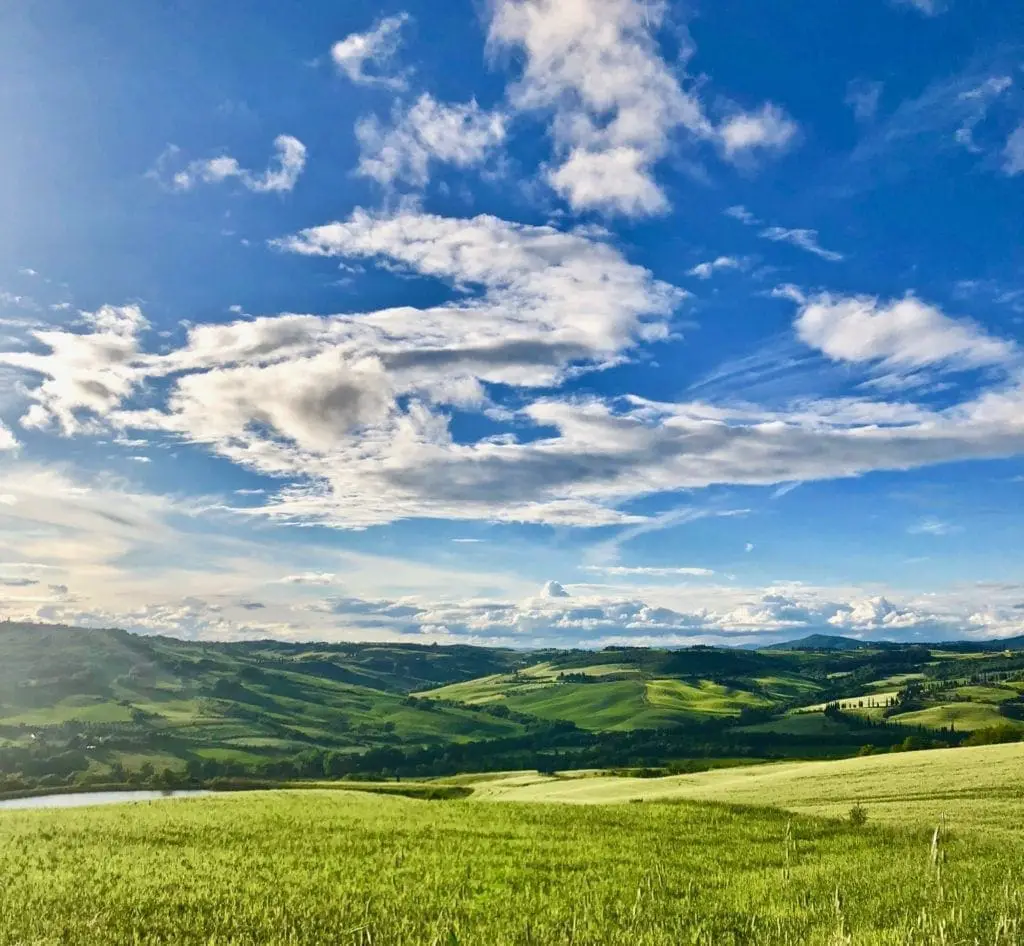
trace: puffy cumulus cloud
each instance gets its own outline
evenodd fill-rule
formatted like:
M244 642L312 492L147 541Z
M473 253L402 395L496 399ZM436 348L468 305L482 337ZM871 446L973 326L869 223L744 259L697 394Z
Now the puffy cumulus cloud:
M281 134L274 141L275 155L264 172L253 172L242 167L237 159L226 155L191 162L186 168L173 174L172 185L175 189L183 191L190 190L200 183L219 183L231 179L236 179L249 190L256 193L279 193L292 191L305 167L307 158L307 147L295 137Z
M430 162L446 163L464 169L479 165L506 139L505 117L502 113L484 111L474 100L464 104L444 104L425 93L410 107L395 105L390 128L384 128L376 117L364 118L357 123L356 134L361 150L358 173L386 186L402 181L421 188L428 183Z
M795 324L797 334L804 343L821 351L832 360L859 363L877 363L890 369L911 370L936 365L965 369L1004 364L1018 356L1015 345L991 336L978 325L966 320L954 320L936 308L912 296L886 303L874 297L839 297L823 294L808 300L801 310Z
M0 421L0 451L12 451L18 449L19 443L14 434ZM0 504L2 504L2 498L0 498Z
M543 594L521 600L465 600L457 601L328 599L316 606L337 615L374 616L390 626L393 633L443 633L448 639L486 641L535 646L604 646L611 643L660 646L768 643L812 633L845 634L867 639L892 640L946 640L985 635L987 627L1007 635L1006 608L979 611L968 597L951 606L918 601L897 604L885 596L838 595L835 589L803 587L757 590L710 588L698 599L649 601L637 596L600 594L581 586L572 596Z
M541 590L540 595L541 598L565 598L570 597L569 592L567 592L563 585L556 581L548 581Z
M669 209L668 200L654 179L648 166L649 158L635 147L615 147L603 151L574 149L560 166L550 171L548 179L553 188L568 199L574 208L606 208L631 216L643 216L661 213Z
M656 164L670 152L676 132L684 131L692 142L717 142L730 160L758 149L781 151L795 138L797 126L777 107L768 103L756 112L732 114L718 127L708 116L695 88L685 88L682 79L663 57L653 34L663 22L667 4L653 0L499 0L491 5L489 42L493 50L512 49L522 52L522 74L509 95L513 106L520 111L551 111L556 160L548 172L548 182L576 211L595 210L638 217L667 211L669 200L655 179Z
M229 441L251 429L268 428L292 440L300 448L325 453L354 430L382 423L391 412L394 394L378 360L348 362L340 352L326 351L314 356L261 366L247 365L188 375L179 380L169 400L169 415L151 423L154 428L174 431L194 440L213 443ZM139 426L150 426L144 419Z
M722 124L718 131L724 153L729 160L737 161L757 151L776 152L784 151L794 143L798 133L798 125L777 106L767 102L760 110L753 112L741 112L733 115Z
M849 603L842 603L835 606L835 613L828 619L828 623L836 627L875 631L880 630L890 630L931 626L941 622L938 616L906 607L899 607L884 597L879 596Z
M403 89L406 85L406 79L400 75L390 75L385 72L399 48L401 41L401 30L409 22L410 16L404 12L398 15L380 19L370 30L362 33L353 33L334 44L331 50L331 58L336 67L353 83L361 85L375 85L393 89Z
M139 334L149 326L139 306L105 306L94 312L81 312L83 332L50 329L32 331L32 338L50 350L47 354L24 352L0 352L0 362L44 378L29 394L33 402L21 420L23 427L44 428L55 425L67 436L90 428L92 418L105 416L131 394L140 377L135 360L139 352ZM4 440L0 430L0 444Z
M576 210L597 209L632 214L659 212L667 208L668 202L653 178L653 166L668 152L672 131L681 126L702 137L714 134L697 96L686 92L661 56L651 33L664 16L664 3L631 0L498 0L493 6L488 40L493 48L514 48L523 52L523 74L510 95L514 106L522 110L544 109L555 112L552 129L560 161L549 180Z

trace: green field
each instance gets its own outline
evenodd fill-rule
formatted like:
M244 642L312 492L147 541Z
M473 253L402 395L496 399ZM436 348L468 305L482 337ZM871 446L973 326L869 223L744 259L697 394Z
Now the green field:
M334 791L264 793L67 811L0 812L0 945L89 946L96 944L266 946L332 943L356 946L612 944L651 946L691 944L922 946L941 942L1004 945L1020 942L1023 900L1012 879L1020 876L1024 859L1019 847L958 831L942 837L933 863L930 831L787 815L777 811L694 803L585 806L422 801Z
M1024 744L1014 744L891 754L833 761L785 763L723 769L696 774L652 779L603 777L571 778L528 775L476 785L475 799L486 800L603 804L642 801L709 801L747 805L770 805L803 814L831 817L843 816L855 803L864 804L872 820L890 825L935 826L943 817L954 830L1011 832L1024 838Z

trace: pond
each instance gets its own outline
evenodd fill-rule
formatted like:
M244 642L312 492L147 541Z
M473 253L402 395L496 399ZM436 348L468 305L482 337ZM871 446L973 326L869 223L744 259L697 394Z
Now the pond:
M117 791L44 795L0 801L0 811L8 810L59 808L71 808L192 797L201 797L211 793L203 791L182 791L166 792L150 790Z

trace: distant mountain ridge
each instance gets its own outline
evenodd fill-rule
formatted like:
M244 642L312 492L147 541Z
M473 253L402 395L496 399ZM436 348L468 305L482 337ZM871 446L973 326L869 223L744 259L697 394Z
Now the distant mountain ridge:
M838 635L812 634L806 637L773 645L762 649L782 651L854 651L869 648L876 645L890 643L878 641L868 642Z

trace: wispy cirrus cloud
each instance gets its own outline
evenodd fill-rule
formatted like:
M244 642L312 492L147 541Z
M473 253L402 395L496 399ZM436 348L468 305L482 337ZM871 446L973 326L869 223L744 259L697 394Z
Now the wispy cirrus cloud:
M948 8L947 0L892 0L894 5L911 8L916 10L927 17L933 17L945 12Z
M1009 137L1006 143L1004 151L1004 162L1003 167L1006 175L1013 176L1024 173L1024 124L1021 124Z
M648 567L604 566L590 565L583 568L587 571L602 574L612 577L636 577L643 578L647 577L662 578L685 577L710 577L716 574L714 570L698 567Z
M865 123L873 121L877 114L880 102L884 89L884 83L880 81L872 81L857 79L850 82L847 87L845 102L851 109L855 118L859 122Z
M818 231L813 229L789 228L774 226L764 229L760 234L763 239L778 243L786 243L831 262L840 262L845 258L844 254L821 247Z

